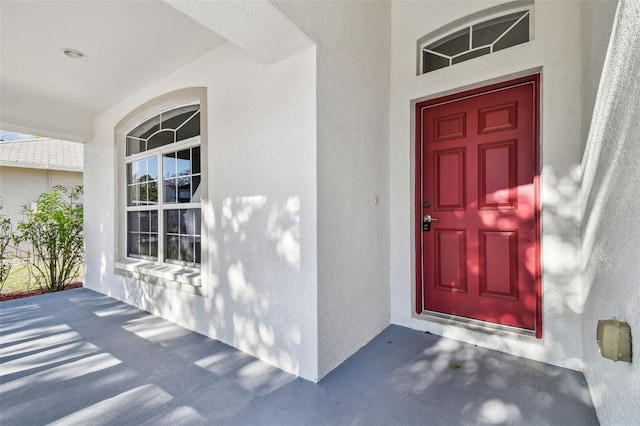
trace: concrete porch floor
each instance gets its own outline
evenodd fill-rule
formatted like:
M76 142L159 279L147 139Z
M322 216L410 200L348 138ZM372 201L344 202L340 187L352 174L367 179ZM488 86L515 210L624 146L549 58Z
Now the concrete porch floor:
M581 373L531 361L392 325L317 385L294 377L228 346L187 330L148 313L87 289L77 289L59 293L0 303L0 424L5 425L28 425L53 424L68 425L135 424L168 425L196 424L251 425L488 425L506 424L529 425L589 425L598 423L584 378Z

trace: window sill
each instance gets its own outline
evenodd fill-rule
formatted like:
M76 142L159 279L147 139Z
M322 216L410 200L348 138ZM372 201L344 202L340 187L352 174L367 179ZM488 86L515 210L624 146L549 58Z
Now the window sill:
M162 265L146 260L127 258L116 260L114 267L114 272L118 275L143 281L152 284L181 291L187 293L206 296L205 288L202 285L201 270L185 266L164 264Z

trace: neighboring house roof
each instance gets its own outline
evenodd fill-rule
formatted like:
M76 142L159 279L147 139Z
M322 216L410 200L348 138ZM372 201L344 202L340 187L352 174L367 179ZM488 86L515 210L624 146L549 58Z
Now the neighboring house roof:
M82 143L71 142L62 140L54 139L39 138L39 139L16 141L10 141L0 142L0 166L46 169L83 172L83 159L84 147Z

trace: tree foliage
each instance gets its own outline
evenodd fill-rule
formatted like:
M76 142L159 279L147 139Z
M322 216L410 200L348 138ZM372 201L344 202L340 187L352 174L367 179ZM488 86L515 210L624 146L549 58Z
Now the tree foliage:
M6 254L6 250L9 243L11 239L11 223L10 218L5 216L0 213L0 289L2 289L8 277L12 265L8 262L8 258ZM2 205L0 202L0 210L2 209Z
M30 261L34 277L41 288L51 291L60 291L77 276L84 257L83 222L83 208L77 202L84 191L82 185L71 188L60 186L55 186L50 193L41 193L34 210L24 206L22 212L25 218L18 225L13 238L15 243L27 242L31 244L34 256Z

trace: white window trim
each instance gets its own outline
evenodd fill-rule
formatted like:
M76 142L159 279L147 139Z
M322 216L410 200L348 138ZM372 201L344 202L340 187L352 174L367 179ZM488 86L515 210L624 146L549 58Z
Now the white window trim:
M116 194L116 202L114 207L115 229L115 251L114 274L134 279L142 283L159 286L202 296L209 296L209 254L208 245L211 240L211 219L209 213L208 178L207 162L208 154L207 109L207 99L206 88L188 88L169 93L146 103L137 108L126 116L116 125L115 132L116 149L115 162L116 180L115 184ZM201 262L199 268L170 263L160 263L156 260L127 257L127 205L126 162L136 157L152 154L156 149L126 157L126 134L148 119L165 111L181 106L194 103L200 103L200 114L201 186ZM193 139L171 145L183 148L190 142L193 146ZM184 203L178 207L185 208L194 204ZM159 235L159 240L165 237Z

